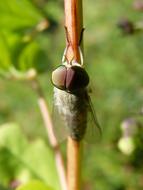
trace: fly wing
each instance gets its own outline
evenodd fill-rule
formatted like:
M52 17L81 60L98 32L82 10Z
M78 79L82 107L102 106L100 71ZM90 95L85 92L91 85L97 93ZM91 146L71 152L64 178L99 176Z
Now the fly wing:
M65 100L66 98L67 97L63 96L64 92L60 90L55 87L54 88L54 97L53 112L52 116L54 127L54 133L58 141L60 142L66 139L69 133L68 128L66 125L65 118L66 120L66 112L64 108L65 106L63 102L64 98Z
M87 125L86 132L84 138L86 142L93 144L97 142L101 139L102 134L102 130L100 125L97 119L95 111L89 95L87 95L88 111L87 122L88 120Z
M53 128L55 136L59 143L60 142L61 142L66 139L69 133L64 121L64 120L59 110L59 107L55 105L54 104L53 109L52 118L54 127Z

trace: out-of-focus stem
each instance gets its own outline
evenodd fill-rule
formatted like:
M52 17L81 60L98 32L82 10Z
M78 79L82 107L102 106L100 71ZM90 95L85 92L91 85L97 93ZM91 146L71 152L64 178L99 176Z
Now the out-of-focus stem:
M82 0L64 0L65 10L65 25L67 32L67 37L68 49L66 55L66 57L69 63L73 59L79 63L80 63L79 45L81 45L79 43L81 36L83 28L83 24L82 5ZM81 156L81 152L80 149L81 143L72 139L69 136L68 140L67 153L67 174L68 186L68 190L80 190L81 168L80 167Z
M53 131L53 125L50 114L49 113L48 106L44 96L44 94L37 79L36 78L32 80L31 79L32 85L32 87L35 91L38 96L38 103L41 113L47 132L50 144L53 149L55 156L55 160L58 173L62 189L63 190L67 190L67 186L66 177L65 171L64 164L61 152L59 146L59 145Z

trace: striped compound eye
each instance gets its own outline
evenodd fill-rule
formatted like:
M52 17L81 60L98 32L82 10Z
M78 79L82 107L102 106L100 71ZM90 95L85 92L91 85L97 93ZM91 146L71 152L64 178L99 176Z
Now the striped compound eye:
M57 68L57 69L53 71L52 76L52 82L54 86L62 90L68 91L69 92L73 92L79 89L85 88L88 85L89 81L89 77L86 71L81 67L77 66L67 67L63 65L62 65Z

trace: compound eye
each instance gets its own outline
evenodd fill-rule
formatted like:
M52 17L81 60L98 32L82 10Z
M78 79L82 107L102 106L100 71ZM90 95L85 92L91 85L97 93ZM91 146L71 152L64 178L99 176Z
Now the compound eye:
M59 65L61 66L57 67L57 69L55 69L52 73L52 82L54 86L62 90L65 90L66 86L65 87L66 80L67 70L65 66L63 65Z
M89 77L87 73L82 67L76 66L72 66L72 67L67 69L66 84L66 88L67 90L72 92L73 91L83 88L84 88L88 85L89 81Z

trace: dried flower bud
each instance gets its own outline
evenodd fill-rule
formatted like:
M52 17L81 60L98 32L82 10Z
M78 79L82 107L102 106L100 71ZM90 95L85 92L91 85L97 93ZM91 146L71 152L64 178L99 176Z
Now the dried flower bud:
M133 22L127 19L123 19L119 21L117 25L121 30L122 30L123 34L129 35L134 34L135 31L134 24Z
M137 128L138 130L136 120L132 118L128 118L124 120L121 124L122 135L125 137L130 137L136 134L137 132Z
M143 1L141 0L136 0L133 2L133 6L135 10L139 11L143 11Z

